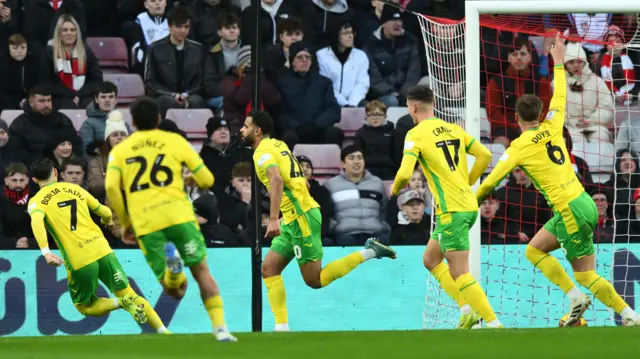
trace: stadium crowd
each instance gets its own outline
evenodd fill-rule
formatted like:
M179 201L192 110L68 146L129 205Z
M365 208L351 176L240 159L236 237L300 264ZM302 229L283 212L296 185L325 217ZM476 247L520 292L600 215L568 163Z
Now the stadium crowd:
M30 181L29 164L45 156L56 163L61 180L81 185L104 203L104 178L109 151L134 131L124 116L108 116L114 109L126 109L122 86L106 79L118 72L135 75L144 86L141 94L156 98L163 110L161 129L180 133L193 142L216 179L213 189L187 188L208 246L248 246L252 243L251 182L251 154L237 134L252 103L251 88L255 76L261 76L261 107L276 119L277 135L294 151L316 201L322 206L324 245L362 245L369 236L394 245L427 243L431 224L431 197L421 170L417 168L407 189L397 197L388 198L388 186L399 166L405 134L414 126L409 115L391 119L389 113L405 105L404 95L413 85L430 83L421 26L411 11L439 18L461 20L464 14L464 0L395 0L406 12L375 0L262 0L261 23L252 23L247 0L95 0L8 0L0 2L0 111L23 110L17 117L0 121L0 175L5 183L0 199L0 249L37 249L25 207L38 188ZM576 174L591 194L601 215L595 242L610 242L617 236L640 237L640 113L615 126L615 106L636 106L638 90L634 64L640 64L638 56L614 46L632 35L624 32L636 16L613 17L608 14L569 14L565 20L546 15L540 19L547 28L575 33L591 41L568 44L565 62L569 85L565 139ZM524 34L488 27L482 28L482 100L491 129L481 139L497 153L519 135L514 110L519 95L535 92L547 105L553 92L552 62L545 52L546 40ZM525 172L517 167L501 187L481 205L482 243L526 243L551 215L550 209ZM315 156L295 150L309 144L334 144L340 148L332 160L341 171L314 173ZM126 45L127 65L116 69L100 56L97 38L121 37ZM211 115L204 127L186 133L184 118L172 122L169 111L208 109ZM262 26L263 63L251 64L254 26ZM359 129L352 132L340 129L346 115L356 109L361 113ZM118 225L103 231L114 248L123 248ZM263 189L263 230L268 221L268 193ZM461 85L446 89L450 97L463 98ZM71 111L86 111L83 123L74 123ZM205 138L190 137L199 131Z

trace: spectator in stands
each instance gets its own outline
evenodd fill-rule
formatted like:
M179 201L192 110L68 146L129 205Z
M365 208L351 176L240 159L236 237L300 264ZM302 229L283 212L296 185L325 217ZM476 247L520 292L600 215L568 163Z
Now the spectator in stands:
M20 34L13 34L8 41L7 51L2 54L0 70L0 110L12 110L21 109L24 102L28 96L28 90L38 83L38 67L41 54L28 45L26 39Z
M432 214L432 196L426 182L422 168L419 166L415 168L411 178L406 188L418 192L422 197L425 204L427 204L425 208L425 214L430 215ZM395 228L400 222L406 222L406 218L402 213L401 208L398 204L398 196L392 196L388 203L386 213L387 214L386 221L389 224L391 228Z
M330 228L331 220L333 217L333 204L331 196L326 187L322 186L318 181L313 178L313 163L307 156L297 156L296 158L301 167L304 177L306 178L309 185L309 191L312 197L320 206L322 217L322 233L323 241L330 236Z
M278 41L278 37L281 33L279 24L283 21L288 21L298 16L300 12L300 5L298 0L261 0L261 18L260 25L262 29L262 43L267 46L272 46ZM255 26L251 9L252 8L248 7L242 11L242 22L245 29L242 40L243 44L253 44L253 37L255 34ZM281 35L279 40L283 41ZM265 61L265 64L269 63Z
M320 70L320 74L330 79L333 84L334 94L338 103L342 107L357 107L364 102L366 96L369 89L370 83L368 71L369 67L369 61L367 55L362 50L354 48L354 43L355 31L350 22L346 22L339 25L329 33L331 45L322 49L317 52L318 63Z
M261 78L261 103L259 107L263 109L275 109L280 102L281 98L279 91L273 83L267 79L263 71L259 68L253 68L251 65L251 50L249 46L244 46L238 56L238 61L237 70L232 74L227 75L222 82L223 104L223 110L225 118L229 121L230 131L234 134L238 133L244 122L246 116L251 108L253 95L252 91L255 73L257 70L260 74Z
M35 241L31 228L30 216L27 212L27 207L30 196L29 181L29 173L26 166L21 163L13 163L3 169L4 173L4 187L2 195L0 197L0 249L37 249L38 245Z
M631 104L630 92L634 89L636 81L636 77L634 65L626 50L623 46L626 43L623 31L617 26L612 25L605 34L604 39L607 43L606 47L601 51L600 62L600 75L616 98L617 102L627 106Z
M406 100L404 96L409 89L418 84L421 77L420 59L418 57L418 49L416 39L403 30L403 20L400 10L385 4L381 18L382 26L374 33L374 37L365 45L364 50L368 54L370 66L369 70L371 86L370 87L369 98L378 99L390 107L396 107L405 104Z
M513 225L513 223L508 224L503 217L495 216L500 208L500 200L493 195L483 201L480 207L481 223L481 244L517 244L521 243L518 227Z
M328 180L324 184L331 195L334 205L334 217L331 222L331 228L335 243L339 245L363 245L368 238L375 237L382 243L389 243L390 239L389 235L390 227L385 221L385 212L388 200L387 193L388 191L381 180L365 169L365 159L361 149L351 144L341 151L341 163L343 170L340 174Z
M82 34L86 34L87 27L85 17L85 9L82 1L78 0L33 0L29 1L24 1L24 14L25 14L23 26L24 30L24 34L28 41L35 46L36 44L42 47L46 47L49 41L55 37L55 29L60 17L64 16L73 17L79 26L76 26L78 37ZM109 16L109 14L103 14L103 16Z
M359 48L364 47L374 35L374 33L382 24L380 20L384 4L382 1L374 0L363 0L356 2L349 6L355 11L354 19L355 27L358 31L356 38L356 43Z
M105 199L105 186L104 186L109 153L114 147L128 137L130 131L123 120L118 116L111 116L105 121L104 128L104 133L102 138L93 142L87 149L87 153L91 158L88 165L88 191L98 199Z
M597 57L599 56L599 51L605 47L602 41L611 23L612 14L608 13L574 13L566 15L574 28L565 30L565 33L570 34L577 34L578 37L586 41L581 44L588 57L584 57L593 62L597 61Z
M568 130L566 126L563 129L563 137L570 159L573 169L581 183L585 186L592 184L593 180L588 165L584 159L578 156L573 153L573 142Z
M283 140L292 150L297 143L333 143L341 146L344 139L343 131L333 126L340 121L341 111L335 98L331 81L310 68L313 60L312 52L306 42L296 42L291 47L290 54L291 70L278 78L277 87L282 97L278 114L278 130L282 135Z
M221 111L223 103L222 81L228 75L238 75L238 62L242 51L244 57L248 52L250 60L250 46L243 47L239 40L241 31L240 26L240 20L238 16L232 13L223 13L218 22L218 33L221 39L208 53L208 58L204 60L209 62L210 71L204 83L204 93L207 99L207 107L217 112Z
M191 11L195 16L192 26L191 33L191 37L196 41L202 44L205 49L209 49L221 40L221 22L224 22L224 18L231 14L238 18L242 10L228 0L194 0L191 6ZM238 19L238 29L239 31L240 20ZM238 37L240 35L238 31Z
M489 81L486 92L486 100L487 112L491 125L491 133L493 141L508 147L511 141L520 135L520 131L515 116L515 105L520 96L527 94L535 94L543 100L543 114L547 112L551 95L551 88L548 78L539 75L532 67L532 51L530 41L525 36L519 36L514 39L512 48L508 55L509 66L501 76L492 77Z
M564 64L567 75L567 100L565 125L571 135L573 142L588 142L595 141L612 142L612 135L608 127L613 126L614 118L614 106L610 92L604 80L592 72L588 65L584 48L577 43L570 43L566 45L567 51Z
M619 241L620 243L631 242L639 242L640 230L640 187L634 191L633 198L633 209L631 214L628 220L616 219L616 235L624 235L623 239ZM625 237L628 235L629 237Z
M625 219L630 218L631 210L630 205L632 202L634 192L636 188L640 187L640 176L638 158L637 153L626 149L616 151L615 172L617 174L604 184L604 187L615 189L615 197L614 214L616 219Z
M613 196L608 189L599 186L590 190L589 193L596 205L598 213L598 222L596 228L594 228L594 243L609 242L613 240L614 225L613 206Z
M615 139L615 146L616 150L630 150L636 153L640 152L640 116L636 115L632 115L620 125Z
M163 118L169 108L204 108L204 101L202 97L203 79L208 76L203 65L204 54L201 44L187 39L190 30L191 16L185 8L177 7L168 14L168 20L170 32L169 36L152 44L149 48L145 72L145 82L148 95L156 98L162 108Z
M232 143L228 124L225 119L218 117L214 117L209 119L206 126L207 136L207 140L200 153L207 168L214 174L215 180L213 191L219 198L221 194L226 189L232 178L231 171L236 164L242 162L250 162L252 159L251 150L243 146L236 136Z
M92 102L88 105L86 110L87 118L82 125L79 132L84 148L91 145L92 143L105 140L105 129L107 125L107 118L117 105L118 87L110 82L104 82L99 86ZM122 118L122 114L118 111L116 120L115 116L111 121L121 121L126 128L128 132L132 132L129 126Z
M329 37L328 31L346 22L352 22L354 18L354 12L349 7L346 0L313 0L308 2L303 6L302 13L302 17L307 25L308 31L306 41L317 48L328 46L335 40Z
M86 189L88 184L85 181L85 175L87 171L87 163L83 157L72 155L72 156L62 161L60 176L62 182L66 182L75 184L82 187Z
M375 100L370 102L366 105L366 121L362 128L356 131L354 141L356 146L362 149L363 154L367 161L367 169L374 175L384 180L392 180L398 170L398 166L393 157L394 142L394 126L392 122L387 121L386 117L387 107L380 101Z
M77 23L73 17L65 14L58 19L51 44L44 51L40 64L39 83L47 83L52 85L54 106L59 109L84 109L93 99L93 95L97 85L103 81L102 74L98 60L89 47L86 47Z
M132 62L132 71L144 77L144 66L149 46L159 40L163 39L169 35L169 27L166 15L167 4L165 0L144 0L143 3L146 10L137 16L131 38L133 43L131 52Z
M71 137L76 135L76 131L72 122L69 118L52 107L52 95L51 88L46 85L37 85L30 89L28 102L24 106L24 113L17 117L12 123L9 129L9 134L11 139L16 141L16 145L24 148L27 153L28 158L25 164L29 165L34 161L43 157L43 153L51 138L62 135Z
M0 184L4 179L4 170L10 163L23 163L27 161L27 155L25 151L22 147L16 145L16 141L9 136L9 128L6 122L0 119Z
M278 23L278 30L279 42L267 49L264 58L264 70L266 75L269 80L275 83L280 75L287 72L291 66L289 60L289 50L291 45L295 42L304 40L304 31L302 22L296 17L282 19Z
M220 214L220 223L230 228L233 232L238 233L242 232L245 228L247 223L248 215L250 209L249 205L251 201L252 180L251 179L251 166L249 162L241 162L234 165L232 171L232 177L230 183L228 183L224 191L220 193L219 197L220 208L224 209Z
M79 149L81 145L81 141L76 134L66 133L59 133L61 134L54 135L49 142L44 151L43 156L52 160L56 169L57 169L60 176L62 170L62 163L73 155L82 153Z
M5 0L0 3L0 44L5 44L7 39L12 35L20 32L20 24L23 17L22 12L21 5L19 0Z
M409 189L400 194L397 200L397 204L401 209L397 226L393 230L391 236L391 245L425 245L430 237L431 221L431 217L425 213L426 204L422 195L416 191Z

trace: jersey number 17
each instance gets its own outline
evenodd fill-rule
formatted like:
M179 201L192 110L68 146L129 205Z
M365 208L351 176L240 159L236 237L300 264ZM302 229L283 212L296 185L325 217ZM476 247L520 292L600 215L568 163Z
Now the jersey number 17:
M446 140L440 141L435 143L436 147L440 148L443 152L446 161L451 171L455 171L457 166L459 162L459 157L460 139L453 139L451 140ZM453 146L454 156L452 159L451 153L448 147Z

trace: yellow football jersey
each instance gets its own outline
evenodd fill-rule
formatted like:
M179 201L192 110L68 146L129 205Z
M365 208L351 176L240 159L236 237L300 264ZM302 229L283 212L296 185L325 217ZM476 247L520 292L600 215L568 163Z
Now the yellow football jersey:
M284 142L274 139L263 139L256 149L253 156L258 179L264 184L267 189L271 189L267 175L267 169L274 166L277 166L284 183L284 194L280 208L283 216L283 220L286 225L308 210L319 206L309 193L306 180L303 175L300 165L290 151L288 147Z
M69 270L77 270L113 252L99 228L92 220L90 210L95 211L101 206L98 200L81 187L71 183L57 182L41 188L37 194L29 201L28 210L30 215L40 211L45 217L45 226L54 239Z
M436 215L450 212L477 211L477 202L470 185L466 153L473 154L484 150L484 146L477 142L475 138L458 126L434 117L423 121L409 131L405 139L404 154L416 157L424 172L429 188L435 199Z
M554 94L550 104L550 109L544 121L537 127L524 132L515 140L505 152L494 169L481 185L476 194L479 200L484 199L502 179L518 166L525 171L535 186L545 197L550 206L557 211L563 209L573 200L583 193L584 189L573 169L563 137L563 128L565 116L566 94L566 78L565 71L562 65L555 65L554 70Z
M203 161L186 140L180 135L160 130L136 131L111 151L107 168L106 187L115 186L113 178L119 178L126 204L126 213L135 233L138 237L179 224L197 221L192 204L185 192L182 174L184 164L196 177L205 178L206 188L213 184L213 176L203 163ZM120 218L123 211L118 202L109 199L116 213Z

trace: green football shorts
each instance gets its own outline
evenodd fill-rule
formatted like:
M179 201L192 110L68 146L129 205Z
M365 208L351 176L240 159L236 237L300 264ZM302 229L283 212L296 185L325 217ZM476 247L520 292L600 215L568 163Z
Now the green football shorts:
M270 249L279 254L289 259L295 257L300 266L308 262L319 261L323 259L323 252L321 236L322 226L322 217L319 208L312 208L288 224L281 224L281 234L273 239Z
M580 258L594 254L593 237L593 232L598 220L598 214L596 206L591 197L585 191L582 194L568 204L568 206L558 211L554 211L554 216L542 227L556 237L568 261L572 261L575 258Z
M431 235L431 239L439 242L442 253L449 251L458 251L469 250L470 246L469 241L469 231L477 219L478 212L474 211L472 212L454 212L444 213L436 217L436 226Z
M147 261L158 280L162 279L164 275L166 267L165 256L165 246L168 241L172 242L177 248L184 262L185 266L190 267L200 263L207 255L205 240L196 222L188 222L169 227L159 231L153 232L138 238L138 243Z
M98 280L105 284L109 290L113 293L120 290L126 289L129 285L128 279L120 263L114 253L109 253L103 257L77 270L67 272L68 278L68 286L71 297L74 304L90 305L97 297L96 293L98 286Z

